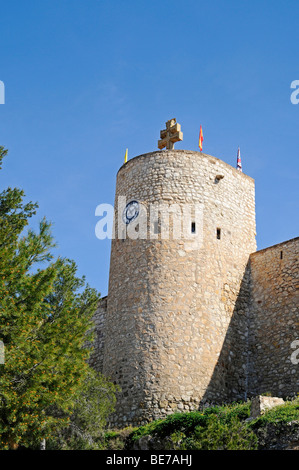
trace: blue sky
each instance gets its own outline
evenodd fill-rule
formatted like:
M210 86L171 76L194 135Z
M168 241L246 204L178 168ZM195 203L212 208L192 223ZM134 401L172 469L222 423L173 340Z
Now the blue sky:
M203 151L235 166L237 147L241 148L243 171L256 180L257 241L259 249L298 236L299 105L291 104L291 81L299 79L298 44L299 3L294 1L256 0L249 1L135 0L11 0L1 4L0 29L0 80L5 83L5 104L0 106L0 143L10 150L0 176L0 187L16 186L24 189L28 200L39 202L38 215L31 221L34 227L43 216L53 222L53 233L58 245L55 253L76 260L80 276L85 274L88 282L103 294L107 295L110 251L110 241L99 241L95 236L95 209L98 204L114 202L116 173L123 162L125 148L129 148L129 157L156 150L160 131L168 119L175 117L182 127L185 139L176 145L177 149L198 150L198 132L201 123L204 133Z

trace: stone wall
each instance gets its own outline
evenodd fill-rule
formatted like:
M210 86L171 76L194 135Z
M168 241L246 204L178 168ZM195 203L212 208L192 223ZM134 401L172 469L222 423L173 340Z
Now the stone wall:
M162 239L161 234L157 234L157 239L121 239L117 237L112 241L105 337L103 372L122 387L116 414L112 419L111 425L142 424L148 420L162 417L176 410L195 410L202 400L219 401L241 396L246 386L247 349L246 344L247 324L245 310L248 300L248 277L246 273L249 254L255 251L255 209L254 180L214 157L197 152L177 150L151 152L135 158L121 167L117 177L115 209L119 195L139 201L147 213L151 203L177 204L181 211L186 204L197 203L203 206L203 220L198 220L193 238L197 245L177 239ZM234 328L230 328L233 318L241 318ZM228 361L220 361L224 349ZM234 352L235 343L239 344L238 355ZM119 215L116 209L116 222Z
M94 331L94 335L93 350L89 359L89 364L97 371L103 373L103 357L104 349L105 327L105 319L107 311L107 297L103 297L100 301L97 309L93 317Z
M252 287L252 302L250 312L249 363L248 392L250 396L268 392L275 396L286 397L299 393L299 365L293 364L290 357L294 351L291 346L292 342L299 339L299 237L253 253L250 257Z

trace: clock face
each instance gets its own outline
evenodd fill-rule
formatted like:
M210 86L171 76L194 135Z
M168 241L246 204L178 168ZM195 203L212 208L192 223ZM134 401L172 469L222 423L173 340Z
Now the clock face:
M129 224L130 222L138 217L139 213L139 204L136 200L129 202L126 206L123 213L123 220L125 224Z

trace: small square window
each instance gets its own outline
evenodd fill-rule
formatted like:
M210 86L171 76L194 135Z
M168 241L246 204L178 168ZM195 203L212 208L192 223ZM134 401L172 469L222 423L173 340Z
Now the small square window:
M191 233L194 233L192 234L196 233L196 224L197 223L193 222L191 224Z
M218 240L222 239L221 238L221 229L219 228L217 228L216 235Z

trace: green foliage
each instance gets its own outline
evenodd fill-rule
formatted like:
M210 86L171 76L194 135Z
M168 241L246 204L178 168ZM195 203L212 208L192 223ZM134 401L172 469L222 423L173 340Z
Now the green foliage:
M205 426L196 426L193 433L187 436L183 433L178 431L171 435L171 449L180 450L253 450L257 448L257 439L254 433L250 431L244 423L241 423L237 418L233 418L229 423L225 424L220 419L213 415L210 415Z
M109 414L113 412L116 400L115 393L119 388L111 383L100 374L90 369L73 408L72 413L64 417L69 420L68 426L60 429L56 429L56 433L47 443L47 449L70 450L98 450L102 449L106 440L104 429ZM56 416L63 414L61 409L55 411Z
M277 406L269 410L261 416L250 422L249 427L254 430L265 427L270 423L278 424L281 423L287 423L293 421L299 421L299 398L296 398L293 400L285 402L285 404Z
M6 149L2 146L0 146L0 169L2 168L2 164L3 158L7 155L8 151L7 149Z
M274 423L277 428L277 432L279 435L281 424L299 421L299 396L297 398L287 402L268 411L265 414L254 420L249 420L251 404L250 401L243 403L235 403L228 405L209 407L202 411L197 411L185 413L176 413L167 417L162 420L154 421L133 431L128 438L127 443L127 449L142 436L150 435L155 439L162 440L165 450L253 450L258 448L258 431L263 428L265 429L269 423Z
M137 429L131 436L131 440L136 440L145 435L157 435L162 438L169 436L178 431L185 433L187 436L192 434L197 426L205 427L207 424L210 416L215 416L220 419L224 423L230 423L235 418L241 421L247 419L250 415L250 403L245 403L243 404L237 404L222 406L216 406L208 408L201 412L200 411L196 411L185 413L175 413L162 420L154 421Z
M221 406L216 406L207 408L204 413L206 417L207 416L211 415L219 417L223 423L229 423L233 420L236 419L240 421L245 421L250 415L250 411L251 405L249 401L244 403L237 403L229 404Z
M125 444L129 436L133 431L137 429L130 426L117 431L106 431L104 434L104 438L102 441L102 449L109 450L125 450Z
M37 442L54 434L57 428L66 426L79 395L83 400L84 388L90 370L86 361L90 352L85 345L92 339L89 334L92 316L99 300L99 294L87 285L84 278L80 279L76 276L77 266L72 260L62 259L53 260L52 250L54 243L50 230L50 225L46 220L42 220L37 233L32 230L24 231L29 220L36 212L37 204L23 202L24 194L22 190L9 188L0 192L0 338L5 347L5 364L0 366L0 449L11 449L21 445L27 447L35 446ZM7 151L0 146L0 164ZM53 409L60 409L60 414L52 413Z
M164 419L156 420L149 423L145 425L140 427L131 434L130 438L133 441L138 440L140 437L148 435L158 436L162 439L177 432L177 431L181 431L187 434L192 433L197 425L204 425L208 417L202 412L194 411L195 412L181 413L177 412L170 415Z
M149 434L160 439L164 439L166 447L170 449L188 450L193 449L204 449L208 450L217 449L256 449L256 438L254 434L248 427L245 421L250 415L250 403L246 403L240 404L236 403L231 405L210 407L201 412L197 411L185 413L175 413L162 420L152 422L133 431L129 437L129 441L133 442L141 437Z
M239 421L237 417L232 417L229 422L224 422L216 416L211 415L206 427L196 427L194 434L194 449L201 450L252 450L257 448L257 439L254 433L248 429L248 427L243 423Z

